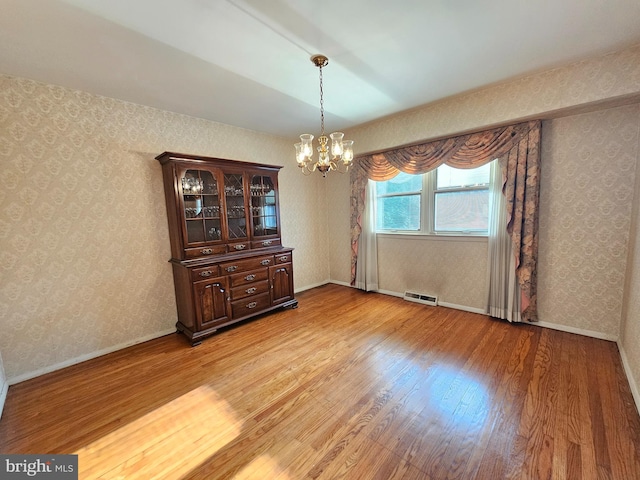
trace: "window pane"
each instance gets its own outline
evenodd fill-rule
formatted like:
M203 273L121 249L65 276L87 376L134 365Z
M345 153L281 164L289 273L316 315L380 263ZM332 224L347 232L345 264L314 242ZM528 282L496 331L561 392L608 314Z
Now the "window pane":
M488 185L490 181L490 168L491 162L480 167L471 169L458 169L443 165L437 168L437 189L445 188L471 186L478 185Z
M441 192L435 194L435 231L488 231L489 189L484 190L476 190L449 192Z
M403 230L420 231L420 195L407 195L405 196L389 197L379 198L376 207L376 226L378 230Z
M383 195L396 193L415 192L420 192L422 188L422 175L412 175L401 172L391 180L376 183L376 191L377 195Z

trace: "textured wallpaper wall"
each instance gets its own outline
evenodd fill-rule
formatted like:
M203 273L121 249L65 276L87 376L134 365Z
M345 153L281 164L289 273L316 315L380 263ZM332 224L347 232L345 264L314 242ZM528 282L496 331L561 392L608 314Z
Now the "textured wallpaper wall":
M0 75L0 349L8 379L14 380L117 346L171 331L176 320L167 223L160 165L153 157L166 150L283 165L280 177L284 244L294 247L295 289L323 282L329 276L328 255L322 247L329 235L316 215L318 198L324 198L324 186L318 177L302 177L294 163L290 141L237 128L19 78Z
M427 239L418 237L395 237L388 235L378 237L379 257L379 281L380 289L402 294L406 290L413 290L422 293L437 295L440 302L483 310L486 302L487 248L487 239L475 239L432 237Z
M633 373L635 384L635 395L636 403L640 410L640 158L637 165L634 206L632 217L632 222L630 248L630 253L627 268L627 276L626 303L623 308L624 316L622 327L622 347L624 351L630 368ZM640 152L640 137L637 148Z
M640 106L633 105L543 122L542 139L542 169L540 201L539 320L597 332L614 339L619 336L635 179L638 160L638 131L640 127Z

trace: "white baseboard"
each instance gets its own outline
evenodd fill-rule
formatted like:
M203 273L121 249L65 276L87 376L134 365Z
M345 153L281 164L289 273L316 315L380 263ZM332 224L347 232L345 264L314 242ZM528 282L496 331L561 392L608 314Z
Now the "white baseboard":
M403 293L399 293L397 292L380 289L378 292L379 293L386 295L403 298L402 297L405 295Z
M8 391L9 383L5 380L4 379L0 385L0 419L2 416L3 410L7 395Z
M294 289L294 293L298 293L315 288L331 283L330 280L325 280L325 281L314 284L303 286L305 287L296 288Z
M528 325L538 326L570 333L573 333L594 338L616 342L619 338L617 336L589 330L568 326L541 321L536 322L527 322Z
M626 352L620 341L617 341L618 347L621 356L623 368L625 372L628 382L630 386L631 392L635 402L636 408L640 415L640 391L639 386L636 382L632 373L632 371L627 358Z
M101 356L110 353L141 343L176 332L175 328L159 332L132 340L116 345L97 351L93 352L77 357L34 371L30 372L8 379L8 385L13 385L42 375Z
M486 314L484 310L479 308L461 305L446 302L442 302L438 301L438 306L442 306L442 307L465 311L473 313ZM397 297L402 298L404 297L404 293L395 292L386 290L378 290L378 292L383 294Z
M441 306L454 309L461 310L473 313L484 314L482 315L487 315L486 311L483 309L478 308L448 303L446 302L438 302L438 306Z

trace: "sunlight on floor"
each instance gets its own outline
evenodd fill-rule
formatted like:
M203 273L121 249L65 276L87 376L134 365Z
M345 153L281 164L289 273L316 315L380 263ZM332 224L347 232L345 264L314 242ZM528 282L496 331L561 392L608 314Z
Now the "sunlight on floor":
M277 461L270 457L269 455L264 454L255 459L234 476L234 480L261 480L277 478L281 480L290 480L290 477L287 475L286 470L280 467Z
M79 457L79 468L80 478L98 478L96 477L131 479L177 478L188 473L217 452L239 435L243 425L227 402L208 386L201 386L109 434L75 452Z
M427 378L425 383L429 389L428 401L431 405L431 410L440 412L443 420L448 423L453 422L460 428L466 431L479 429L484 423L491 407L491 399L483 382L475 378L470 372L445 365L439 365Z
M387 379L390 384L405 382L409 385L416 385L415 390L421 393L410 390L415 400L402 403L405 410L421 411L427 407L432 414L429 421L445 424L454 424L461 428L479 428L484 424L491 406L491 398L482 379L476 377L470 369L451 364L414 359L409 360L412 369L408 369L405 363L397 361L397 356L404 351L399 344L390 353L385 350L376 351L369 360L371 374ZM437 417L432 416L437 411Z

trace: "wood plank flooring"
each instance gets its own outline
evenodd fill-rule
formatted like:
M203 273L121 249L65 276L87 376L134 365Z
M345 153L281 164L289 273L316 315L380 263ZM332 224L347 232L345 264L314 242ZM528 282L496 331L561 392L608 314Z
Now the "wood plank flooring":
M298 294L300 308L278 312L218 333L193 349L179 333L157 339L10 387L0 427L0 453L78 453L80 478L87 479L360 479L621 479L640 479L640 420L614 343L528 325L513 325L477 314L415 304L397 298L329 285Z

